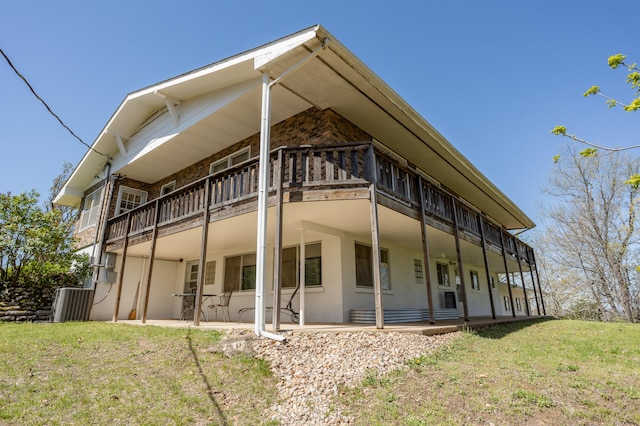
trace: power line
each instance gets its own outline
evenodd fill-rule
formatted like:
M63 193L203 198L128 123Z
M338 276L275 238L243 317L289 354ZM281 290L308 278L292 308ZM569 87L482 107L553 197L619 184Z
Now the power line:
M0 52L17 76L22 79L27 86L35 97L42 103L51 115L56 118L59 123L73 136L84 145L91 150L101 155L105 156L109 159L109 156L98 151L86 143L69 128L61 119L37 93L25 77L19 72L5 53L0 47Z

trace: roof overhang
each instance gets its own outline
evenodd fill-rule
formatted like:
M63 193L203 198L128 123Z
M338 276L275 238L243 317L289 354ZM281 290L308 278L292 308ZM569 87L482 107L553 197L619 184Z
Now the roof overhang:
M325 38L330 40L328 46L317 56L274 88L272 106L272 123L276 123L311 107L322 109L331 108L447 187L509 229L531 228L536 224L420 115L352 53L321 26L314 26L268 44L129 94L124 100L93 144L95 150L112 157L112 172L121 173L138 180L153 183L248 136L258 133L260 128L260 93L259 78L264 71L276 78L320 46ZM170 114L171 105L201 99L206 101L200 115L183 121L137 149L122 142L135 139L143 122L164 109ZM83 191L106 177L100 175L107 158L90 149L83 158L56 199L57 204L78 205Z

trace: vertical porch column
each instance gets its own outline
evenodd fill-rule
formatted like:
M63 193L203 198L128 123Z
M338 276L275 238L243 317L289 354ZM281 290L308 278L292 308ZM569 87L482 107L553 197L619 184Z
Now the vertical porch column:
M370 178L369 192L370 204L370 217L372 244L373 282L374 292L374 300L376 315L376 329L384 329L384 314L382 302L381 283L381 275L379 229L377 203L377 190L376 186L377 178L375 167L376 162L373 147L373 143L368 147L369 169L368 173Z
M527 260L529 264L529 270L532 282L532 286L533 288L536 305L537 313L538 316L540 316L540 308L536 287L536 283L534 278L533 269L533 263L530 255L531 249L530 247L527 247Z
M453 196L451 197L453 224L453 228L455 240L457 257L458 263L458 273L460 278L463 303L464 320L469 322L468 306L466 294L466 289L464 275L463 261L461 252L459 234L459 230L455 197Z
M430 258L427 234L426 211L426 203L424 189L424 183L421 176L418 174L418 181L420 200L420 224L422 240L423 259L424 269L423 274L425 281L427 293L427 299L429 314L429 320L430 324L436 324L431 283Z
M300 273L299 282L300 288L299 305L300 303L299 312L299 324L302 328L305 324L305 298L306 276L306 248L305 231L302 226L300 229L300 264L299 269Z
M272 327L273 331L279 331L280 327L281 317L280 313L281 301L282 275L282 244L283 222L283 185L284 163L284 153L282 149L278 149L277 166L274 170L276 190L276 211L275 234L274 261L274 279L273 298L272 321Z
M124 270L126 262L128 246L129 241L128 238L129 231L131 220L131 216L129 212L127 214L125 226L125 238L123 247L122 258L118 279L117 292L116 301L112 321L117 322L118 320L121 298L123 282Z
M145 296L143 310L142 323L146 324L148 309L149 296L152 276L156 246L158 230L158 224L160 213L160 207L159 200L156 200L155 204L154 221L152 233L152 237L150 250L149 255L149 261L147 267L147 275Z
M211 178L207 178L205 181L204 208L202 220L203 220L203 224L198 274L196 294L194 302L194 326L200 326L200 317L203 294L203 290L206 273L206 263L209 225L210 215L211 193ZM222 284L224 291L224 281Z
M513 298L511 286L511 281L509 277L508 262L507 264L506 250L504 240L504 230L501 226L500 230L500 234L502 250L504 264L506 280L507 280L508 292L509 296L512 315L515 319L516 314L515 313L515 306L513 302Z
M262 101L260 143L258 189L257 231L256 254L256 261L255 320L254 327L256 336L262 336L265 329L265 290L267 278L266 263L266 249L268 205L268 193L270 170L270 131L271 109L271 97L270 76L268 71L262 72Z
M523 288L523 292L525 301L525 305L526 315L530 317L530 311L526 289L524 278L524 276L521 263L521 259L519 251L518 243L517 239L514 239L514 241L516 249L516 255L518 262L519 271Z
M484 229L484 222L482 218L482 215L478 213L478 220L481 237L481 244L486 275L487 277L487 284L489 297L492 316L493 319L496 319L495 307L491 285L491 277L488 259L486 247L486 241Z
M533 249L531 249L532 258L535 269L538 286L540 294L540 300L542 305L543 313L546 317L546 310L543 296L543 292L541 286L537 265L537 263L535 259L535 253Z

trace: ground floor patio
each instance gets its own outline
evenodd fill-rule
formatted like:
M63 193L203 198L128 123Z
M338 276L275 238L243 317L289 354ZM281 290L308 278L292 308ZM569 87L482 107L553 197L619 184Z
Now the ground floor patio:
M467 322L463 318L438 321L435 325L428 322L386 324L383 329L377 328L375 324L337 323L307 323L303 326L296 324L282 324L279 333L283 334L292 333L321 333L325 332L336 333L373 332L388 333L392 332L421 334L422 335L434 335L450 333L457 331L472 330L503 324L553 318L548 316L539 316L517 317L505 316L494 319L489 316L471 317ZM193 321L177 320L156 320L148 319L144 325L141 320L122 320L117 322L125 324L183 328L196 328L206 330L233 330L244 329L248 331L254 331L254 322L235 322L201 321L199 326L194 326ZM270 323L266 325L267 330L271 331Z

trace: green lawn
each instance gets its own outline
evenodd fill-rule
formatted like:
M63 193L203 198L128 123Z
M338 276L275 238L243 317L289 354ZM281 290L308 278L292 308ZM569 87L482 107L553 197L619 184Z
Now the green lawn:
M54 324L0 324L0 424L5 425L134 425L251 424L264 423L264 411L272 403L268 397L258 398L254 395L276 395L275 382L265 362L245 357L227 358L209 349L220 339L217 332L195 330L129 326L120 324L90 322Z
M88 322L56 324L0 324L0 425L122 425L127 424L162 425L224 424L245 425L269 424L268 409L277 397L276 378L271 375L266 362L243 356L227 358L212 349L220 337L217 332ZM550 320L501 325L475 333L467 332L437 352L411 362L409 368L382 377L372 369L360 387L342 389L333 406L354 417L357 424L401 425L456 424L529 424L640 425L640 325Z
M394 424L411 425L448 424L492 424L605 425L640 425L640 324L603 323L555 320L502 325L471 333L466 333L452 345L411 363L411 369L381 379L366 381L360 388L345 390L341 399L347 410L358 418L357 424Z

